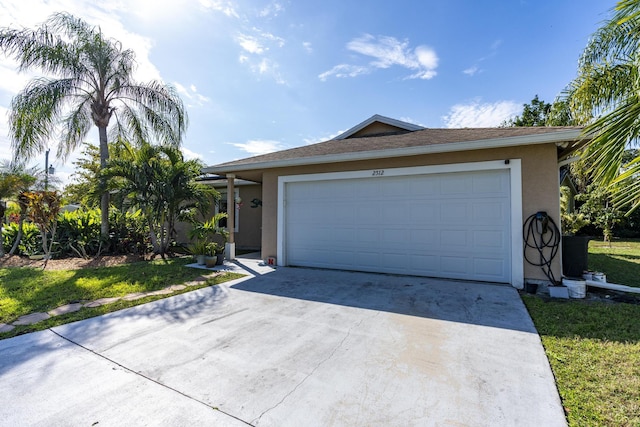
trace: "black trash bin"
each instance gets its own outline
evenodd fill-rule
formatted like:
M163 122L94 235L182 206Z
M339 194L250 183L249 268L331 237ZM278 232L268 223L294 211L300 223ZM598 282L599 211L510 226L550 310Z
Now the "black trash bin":
M562 236L562 268L564 276L580 278L582 277L583 271L588 270L588 245L590 238L589 236Z

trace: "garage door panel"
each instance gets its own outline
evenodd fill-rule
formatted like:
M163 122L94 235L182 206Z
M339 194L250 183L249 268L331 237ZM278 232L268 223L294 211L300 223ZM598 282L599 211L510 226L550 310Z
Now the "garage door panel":
M357 230L357 243L379 243L379 228L361 228Z
M379 196L386 198L397 198L401 194L407 194L407 183L403 180L388 180L378 180L379 184Z
M440 241L440 248L443 250L465 250L469 245L468 232L465 230L442 230L440 233L441 238Z
M419 179L411 180L408 184L408 191L413 194L419 199L428 198L433 198L440 194L439 180L423 178Z
M355 260L357 264L366 267L371 268L375 268L381 264L380 258L380 254L377 252L368 251L368 252L363 251L355 254Z
M348 227L340 227L338 228L333 228L331 232L331 238L335 243L341 247L352 242L356 239L356 235L357 231L352 227L346 228Z
M497 229L495 230L477 230L472 232L473 246L474 248L484 250L489 250L493 253L502 253L509 248L509 235L502 230Z
M417 229L411 230L409 239L408 240L409 244L411 244L412 248L417 248L422 249L432 247L438 247L440 239L438 230L432 228L428 229Z
M503 170L459 173L296 182L287 182L285 188L284 249L286 263L292 265L432 276L505 282L510 282L511 250L509 171Z
M506 220L508 220L509 211L509 207L504 200L491 199L487 201L477 202L472 203L470 220L477 224L501 224Z
M468 203L464 201L443 201L440 205L440 222L443 224L460 223L461 221L465 221L469 219L469 214Z
M440 256L440 266L442 271L447 274L454 275L453 277L457 278L461 275L465 275L468 274L469 268L468 264L469 262L468 258L464 256Z
M449 176L444 180L442 174L437 177L440 181L440 194L446 196L467 194L469 191L469 187L471 183L468 177L463 175Z
M494 280L503 276L505 271L505 265L504 261L498 260L494 258L477 258L473 260L474 272L477 276L487 278L491 278Z
M370 225L368 224L376 225L380 222L381 212L379 206L368 206L364 204L352 204L355 212L355 218L357 218L357 222L362 225Z
M423 203L417 202L419 203L410 204L408 209L405 213L404 217L413 224L423 224L427 221L438 221L439 217L439 205L435 202L426 203L422 202Z
M508 188L508 176L491 174L474 175L472 182L472 193L477 195L484 194L503 194Z

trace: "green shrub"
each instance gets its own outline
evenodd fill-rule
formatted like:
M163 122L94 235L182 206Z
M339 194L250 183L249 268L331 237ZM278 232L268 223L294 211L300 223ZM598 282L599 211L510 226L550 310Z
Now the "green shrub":
M144 216L140 210L133 212L122 212L116 209L111 209L109 217L110 229L110 252L122 254L145 254L152 251L152 247L149 236L149 229L146 223Z
M28 222L24 222L23 227L23 234L16 254L29 256L38 254L42 254L42 247L40 231L36 224ZM2 237L2 242L5 252L9 252L13 245L17 237L19 227L17 223L11 222L3 226Z
M76 255L86 257L97 254L100 248L100 211L96 209L77 209L79 210L63 212L58 216L58 229L56 237L56 252L57 256L61 256Z
M59 214L56 234L53 246L53 253L56 258L72 256L92 257L107 245L101 245L101 218L99 209L79 209L75 211L63 212ZM124 213L113 208L110 212L110 237L109 254L142 254L149 253L152 249L149 237L149 231L144 217L140 211ZM24 233L16 255L31 255L42 254L42 247L40 231L37 225L26 221L23 228ZM4 225L2 236L2 243L6 252L10 250L18 234L18 223L9 223Z

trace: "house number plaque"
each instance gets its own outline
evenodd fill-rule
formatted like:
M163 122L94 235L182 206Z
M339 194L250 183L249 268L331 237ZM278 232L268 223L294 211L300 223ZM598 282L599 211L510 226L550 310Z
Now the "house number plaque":
M373 176L383 176L384 174L384 170L373 170L372 175Z

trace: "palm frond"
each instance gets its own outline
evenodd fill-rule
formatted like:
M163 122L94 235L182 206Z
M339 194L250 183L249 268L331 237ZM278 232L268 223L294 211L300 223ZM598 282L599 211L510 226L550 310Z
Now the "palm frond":
M43 150L52 136L57 122L69 97L75 90L77 82L73 79L59 79L59 80L40 78L31 81L25 89L12 99L10 119L10 125L12 133L12 147L16 158L29 158Z

